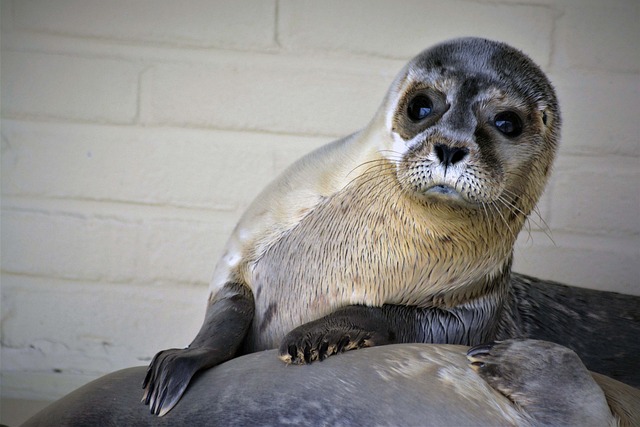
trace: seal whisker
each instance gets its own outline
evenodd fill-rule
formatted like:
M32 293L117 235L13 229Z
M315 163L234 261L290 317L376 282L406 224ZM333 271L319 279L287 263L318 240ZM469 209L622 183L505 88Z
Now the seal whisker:
M374 159L362 162L356 166L351 170L347 174L347 176L357 171L361 167L379 163L382 164L389 164L395 167L394 161L396 163L403 161L402 157L399 154L397 158L384 158Z
M396 168L394 166L384 162L382 162L375 164L370 164L366 170L361 173L357 176L351 179L344 187L350 186L357 182L361 184L358 185L363 185L372 180L379 179L379 172L388 171L392 171ZM361 177L366 177L366 180L362 180ZM366 162L369 163L374 163L372 162Z
M527 217L524 223L528 225L529 237L532 238L531 231L531 222L544 233L550 240L554 245L556 244L551 234L551 229L540 213L540 212L538 207L536 203L531 210L529 215L513 203L513 208ZM529 198L529 196L525 194L519 194L517 195L513 192L507 189L504 189L503 192L510 195L517 197L522 197ZM539 222L534 219L531 214L535 214L535 215L539 220Z
M380 172L389 171L394 171L395 168L386 165L382 168L379 167L379 165L372 166L359 176L351 180L348 185L355 183L359 186L367 186L371 182L377 180L381 178L385 180L389 178L384 178L384 176L389 174L380 174ZM366 179L360 179L364 177ZM370 190L373 188L369 188Z
M517 233L514 232L511 227L497 203L499 202L504 205L504 202L499 198L486 204L491 208L493 208L494 212L498 214L499 217L506 228L509 234L514 241L517 237Z

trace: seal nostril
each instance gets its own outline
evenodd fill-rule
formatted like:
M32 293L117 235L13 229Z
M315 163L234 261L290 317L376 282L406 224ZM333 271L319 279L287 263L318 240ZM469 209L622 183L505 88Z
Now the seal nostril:
M451 158L451 164L455 164L464 159L468 153L468 150L464 148L455 148L453 154Z
M434 147L435 154L443 165L448 166L454 165L462 160L466 157L468 153L468 149L460 147L450 147L446 145L442 144L436 144Z
M438 144L434 146L434 150L436 155L442 164L443 163L445 162L445 151L446 147Z

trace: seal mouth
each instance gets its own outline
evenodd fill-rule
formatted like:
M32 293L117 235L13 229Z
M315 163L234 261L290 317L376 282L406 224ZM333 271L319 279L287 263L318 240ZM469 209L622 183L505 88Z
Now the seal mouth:
M439 201L448 202L461 203L465 205L469 205L469 201L457 190L453 187L445 184L438 184L430 187L426 189L423 193L427 198L441 200Z
M459 192L452 187L447 185L441 184L432 186L425 191L426 194L434 194L438 195L451 197L452 196L456 197L460 197Z
M425 195L435 196L441 198L449 199L462 200L463 198L461 194L454 187L444 184L439 184L431 186L424 191Z

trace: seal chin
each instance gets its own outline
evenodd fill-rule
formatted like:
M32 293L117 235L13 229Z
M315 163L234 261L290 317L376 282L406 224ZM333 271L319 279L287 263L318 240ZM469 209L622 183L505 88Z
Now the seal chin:
M431 198L444 201L468 202L456 189L448 185L444 184L438 184L430 187L425 190L423 194L428 197Z

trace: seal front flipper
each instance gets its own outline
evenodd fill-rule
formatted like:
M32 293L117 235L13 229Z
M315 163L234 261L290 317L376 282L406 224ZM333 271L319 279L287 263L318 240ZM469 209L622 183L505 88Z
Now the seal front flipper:
M231 282L226 284L211 298L202 327L190 345L184 349L170 349L159 352L152 360L143 383L144 392L143 403L150 405L151 413L162 416L172 409L181 397L193 376L197 371L215 366L235 356L243 341L253 319L255 308L253 294L246 285Z
M535 425L564 426L576 425L585 426L600 426L617 425L616 420L612 414L603 391L595 381L575 352L565 347L551 342L527 339L514 339L473 347L467 352L467 357L472 363L471 367L492 387L515 403L533 418Z
M345 306L322 318L302 325L289 332L283 339L279 348L279 356L285 363L300 364L310 363L316 360L323 360L331 355L354 349L395 343L397 334L384 316L381 308L377 307L355 306Z

